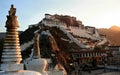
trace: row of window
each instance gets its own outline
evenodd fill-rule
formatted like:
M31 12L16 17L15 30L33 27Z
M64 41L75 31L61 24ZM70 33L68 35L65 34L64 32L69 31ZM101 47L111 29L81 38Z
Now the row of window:
M97 53L86 53L74 54L73 58L74 56L74 58L87 57L100 56L102 56L106 54L104 53L99 53L95 52Z

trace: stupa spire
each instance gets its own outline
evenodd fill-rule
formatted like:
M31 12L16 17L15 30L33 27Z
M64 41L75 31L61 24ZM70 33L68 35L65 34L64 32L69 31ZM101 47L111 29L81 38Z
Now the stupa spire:
M39 35L36 31L34 39L34 47L33 58L40 58L41 56L40 57L40 53L39 40Z
M16 7L15 9L13 4L11 4L11 9L10 7L9 15L11 15L15 16L16 12Z
M16 15L16 7L15 9L13 4L12 4L7 16L6 26L5 27L9 28L18 27L17 15L16 17L15 13Z
M19 63L22 61L21 52L19 41L18 30L17 31L18 25L17 16L15 16L16 12L16 7L15 9L13 4L12 3L10 10L9 11L9 15L7 15L6 27L5 25L6 29L7 27L6 31L6 34L4 42L4 46L3 49L1 62L2 62L1 66L1 70L6 71L13 71L22 70L23 69L23 65Z

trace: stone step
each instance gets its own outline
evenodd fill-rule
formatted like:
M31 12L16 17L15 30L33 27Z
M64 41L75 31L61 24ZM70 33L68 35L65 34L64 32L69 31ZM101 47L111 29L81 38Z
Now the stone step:
M17 46L4 46L3 50L4 49L20 49L20 46L15 47Z
M5 40L4 43L19 43L19 40L11 40L13 41L9 40Z
M4 63L11 62L19 62L19 64L22 59L23 58L17 58L19 57L15 58L3 58L0 60Z
M21 49L19 48L9 49L5 49L4 47L3 52L17 52L15 51L20 52L21 52Z
M4 45L16 45L14 46L19 45L21 44L18 43L4 43Z
M3 55L7 54L5 55L17 54L21 54L21 52L11 51L7 51L2 53Z
M9 55L5 54L7 55L2 54L2 58L12 58L10 59L14 58L18 58L16 57L21 58L22 56L18 54L11 54Z

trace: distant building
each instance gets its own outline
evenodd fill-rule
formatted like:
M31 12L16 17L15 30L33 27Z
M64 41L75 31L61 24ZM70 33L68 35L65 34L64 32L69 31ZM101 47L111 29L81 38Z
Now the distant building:
M115 65L120 65L120 46L109 46L109 49L112 55L112 57L110 59L110 63L117 64Z
M87 50L83 51L72 51L71 53L73 57L74 61L78 61L78 59L81 64L83 63L87 63L92 62L93 58L95 58L97 62L98 61L102 61L103 58L104 60L107 56L107 54L108 50Z
M111 51L113 55L119 53L120 53L120 46L109 46L109 50Z
M95 34L95 27L87 26L85 26L86 31L87 31L91 34Z
M118 51L120 51L120 46L109 46L109 50Z
M48 19L49 19L53 16L49 14L45 14L45 18Z

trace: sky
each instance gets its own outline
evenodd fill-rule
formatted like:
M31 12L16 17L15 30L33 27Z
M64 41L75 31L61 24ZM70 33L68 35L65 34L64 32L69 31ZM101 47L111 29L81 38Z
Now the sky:
M7 17L6 19L6 15L8 15L8 12L10 8L11 4L14 4L14 6L17 10L16 15L18 16L19 28L20 32L21 30L23 31L28 28L28 26L32 24L36 24L40 22L46 13L54 15L55 14L64 15L68 15L76 17L78 21L79 20L82 21L85 26L93 26L97 28L109 28L114 25L120 26L120 0L0 0L0 32L4 32L6 31L5 24Z

